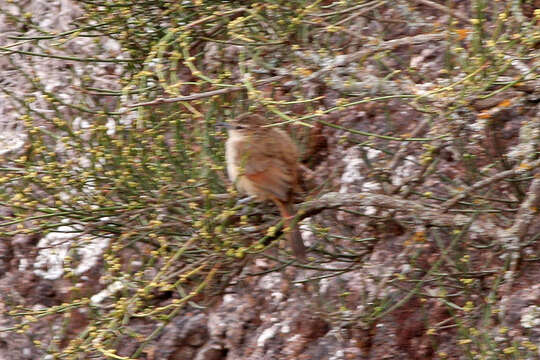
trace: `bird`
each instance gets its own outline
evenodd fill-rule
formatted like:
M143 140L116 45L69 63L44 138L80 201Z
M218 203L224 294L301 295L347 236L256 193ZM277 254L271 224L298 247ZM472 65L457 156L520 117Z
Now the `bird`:
M271 200L278 208L288 230L286 234L294 255L299 261L304 262L306 258L306 250L297 224L295 220L296 213L294 207L294 194L299 192L300 188L299 181L299 152L295 143L285 131L274 126L268 127L269 123L266 118L257 113L245 113L222 125L227 128L228 137L225 147L225 158L228 177L233 182L240 193L254 197L260 201Z

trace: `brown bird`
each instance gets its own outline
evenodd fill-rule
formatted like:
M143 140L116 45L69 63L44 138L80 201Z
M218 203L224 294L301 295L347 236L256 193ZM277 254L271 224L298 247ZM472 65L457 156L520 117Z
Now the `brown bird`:
M289 228L287 235L291 247L297 259L304 261L306 256L306 249L304 245L297 224L294 220L295 212L293 205L293 194L299 190L299 175L298 150L295 144L288 134L282 130L275 127L263 127L269 124L261 115L247 113L224 125L228 128L228 139L226 143L226 159L228 176L240 192L253 196L262 201L271 199L278 207L285 224Z

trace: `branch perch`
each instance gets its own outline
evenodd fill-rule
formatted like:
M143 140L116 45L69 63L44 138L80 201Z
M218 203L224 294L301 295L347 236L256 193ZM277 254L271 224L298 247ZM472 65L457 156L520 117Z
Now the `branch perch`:
M470 216L460 214L454 215L444 214L437 208L432 208L412 200L406 200L386 195L371 193L339 193L333 192L323 195L318 199L307 201L298 205L299 213L299 220L313 215L327 209L353 206L366 207L371 206L390 209L406 213L417 220L433 226L449 227L462 226L470 222Z

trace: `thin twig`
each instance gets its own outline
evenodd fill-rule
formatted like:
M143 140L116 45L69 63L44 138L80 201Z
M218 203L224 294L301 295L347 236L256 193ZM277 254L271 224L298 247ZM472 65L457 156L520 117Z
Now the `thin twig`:
M414 1L439 10L448 14L465 22L470 24L471 20L464 15L445 6L428 0L414 0Z
M190 101L210 97L217 95L221 95L246 89L246 86L233 86L227 88L209 91L208 92L198 93L191 95L184 96L171 98L158 98L152 101L133 104L127 106L130 108L141 106L153 106L166 103L171 103L185 101ZM259 86L267 84L272 82L277 81L285 77L284 75L272 77L258 81L253 84L255 86ZM130 110L126 110L125 112Z
M304 81L308 81L320 78L335 68L340 66L344 66L350 63L364 58L376 52L391 50L404 45L411 45L418 44L434 40L441 40L447 37L447 33L436 33L432 34L424 34L386 41L376 45L367 47L359 51L339 58L339 60L334 61L322 69L305 78Z
M405 156L411 142L406 142L401 144L400 148L392 159L388 168L391 170L395 170L399 163ZM417 125L410 135L413 138L417 137L432 120L430 118L426 118Z
M482 180L467 188L463 190L458 194L451 198L441 205L443 212L445 212L459 201L466 197L467 195L476 190L484 187L490 184L503 179L509 177L522 173L540 166L540 159L539 159L524 166L517 166L516 168L501 172Z

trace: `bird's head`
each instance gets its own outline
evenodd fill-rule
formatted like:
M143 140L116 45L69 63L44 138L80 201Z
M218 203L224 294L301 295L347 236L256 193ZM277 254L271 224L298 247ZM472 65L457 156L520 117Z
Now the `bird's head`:
M269 124L264 117L258 114L245 113L225 123L220 123L219 125L223 126L229 131L237 131L242 133L247 132L252 132L264 129L264 126Z

